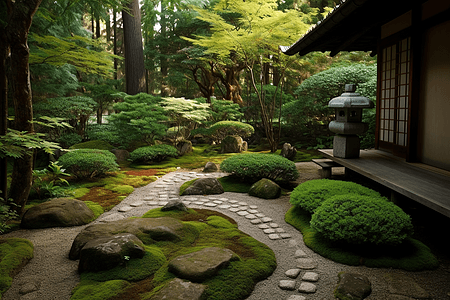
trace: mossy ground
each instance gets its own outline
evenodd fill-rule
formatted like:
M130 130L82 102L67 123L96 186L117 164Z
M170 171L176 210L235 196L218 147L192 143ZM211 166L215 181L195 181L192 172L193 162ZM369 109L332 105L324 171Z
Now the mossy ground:
M208 286L204 299L231 300L245 299L251 292L257 282L266 278L272 274L276 267L276 260L273 251L265 245L238 230L235 220L217 212L206 210L191 210L187 212L175 211L164 212L158 208L149 211L142 217L156 217L167 216L179 219L185 224L184 238L181 242L155 241L143 238L147 253L143 259L132 259L125 265L117 267L111 270L98 273L82 273L80 283L74 290L74 296L70 299L107 299L111 300L120 299L148 299L167 284L175 276L168 271L168 262L175 257L200 250L207 247L219 247L231 249L239 256L238 260L231 262L229 266L221 271L214 277L202 282ZM102 288L108 284L115 288L108 290ZM114 291L113 296L110 291Z
M34 247L32 243L26 239L14 238L1 238L0 241L0 297L11 285L14 275L18 273L23 266L33 257L33 251Z
M418 271L437 268L439 263L428 247L419 241L412 238L409 238L400 245L396 246L382 246L366 245L358 246L341 243L334 243L321 237L317 232L310 227L311 214L300 208L292 206L285 216L285 221L301 231L305 244L315 252L325 257L337 262L349 265L364 265L368 267L387 268L394 268L403 269L409 271Z

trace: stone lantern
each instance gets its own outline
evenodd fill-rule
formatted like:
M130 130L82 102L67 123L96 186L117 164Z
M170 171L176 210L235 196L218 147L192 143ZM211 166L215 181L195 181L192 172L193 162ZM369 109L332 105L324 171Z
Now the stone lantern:
M359 93L355 93L356 88L356 84L345 84L345 92L340 96L329 101L329 107L334 108L336 115L336 120L331 122L329 125L329 130L337 134L334 138L333 143L333 156L341 158L358 158L360 151L360 141L358 135L362 134L368 129L368 125L366 123L362 123L362 108L373 108L374 106L373 102L369 99L360 95Z

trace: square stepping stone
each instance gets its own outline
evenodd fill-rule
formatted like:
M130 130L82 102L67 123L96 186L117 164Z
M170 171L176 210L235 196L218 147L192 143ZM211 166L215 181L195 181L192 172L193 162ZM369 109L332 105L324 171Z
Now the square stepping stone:
M286 276L294 279L297 278L301 271L301 269L289 269L291 270L287 270L285 273Z
M127 212L133 209L133 207L129 206L125 206L120 208L117 210L120 212Z
M247 214L249 215L245 215L245 218L252 220L252 219L256 219L257 217L256 216L252 214Z
M279 287L284 290L295 290L296 282L295 280L281 280L279 283Z
M311 293L315 293L317 289L316 285L313 284L308 282L302 282L298 290L299 292L311 294Z
M236 213L241 216L245 216L249 214L246 210L241 210Z
M295 256L293 257L298 258L303 258L307 257L307 255L303 250L299 249L297 249L295 253Z
M291 238L291 234L287 233L280 233L280 235L282 239L286 239Z
M252 222L251 223L255 225L260 224L263 222L259 219L254 219L250 221Z
M276 240L281 239L280 235L278 234L269 234L268 236L270 240Z
M312 259L308 258L298 258L297 261L297 268L304 269L304 270L308 270L315 269L317 266L317 262Z
M272 221L272 219L268 217L263 217L261 220L263 221L261 222L268 223Z
M303 275L302 279L303 281L316 282L319 280L319 274L318 274L314 272L307 272Z
M270 228L268 229L264 229L263 232L267 234L274 234L276 231L274 229Z

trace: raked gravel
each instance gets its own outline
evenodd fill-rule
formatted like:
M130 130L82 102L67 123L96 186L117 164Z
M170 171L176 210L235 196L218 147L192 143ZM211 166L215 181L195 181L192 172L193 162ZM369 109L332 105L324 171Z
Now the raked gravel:
M173 172L144 187L138 188L118 205L101 216L95 222L110 222L118 219L141 215L151 209L162 205L175 198L181 198L189 207L216 210L236 220L240 230L269 246L276 253L277 267L273 275L257 284L253 292L247 299L252 300L321 300L334 299L333 292L336 286L338 273L344 271L358 273L368 277L372 285L372 293L366 300L402 300L414 299L414 290L410 288L404 296L390 294L395 291L384 278L387 273L401 274L412 279L429 293L431 300L450 300L450 274L448 266L440 266L438 270L418 272L406 272L401 270L346 266L329 260L320 256L304 245L301 233L284 221L284 215L290 207L288 195L272 200L266 200L239 193L227 193L211 196L188 196L178 197L179 186L185 181L198 177L213 176L218 177L224 175L220 173L205 174L197 172ZM15 276L11 288L3 294L2 300L26 300L37 299L47 300L52 299L59 300L69 299L72 290L80 280L77 271L78 261L69 260L68 255L73 239L85 226L69 228L57 228L15 231L3 236L25 238L31 240L35 247L34 258ZM298 166L306 169L300 174L310 174L304 180L318 178L318 170L313 164L305 163Z

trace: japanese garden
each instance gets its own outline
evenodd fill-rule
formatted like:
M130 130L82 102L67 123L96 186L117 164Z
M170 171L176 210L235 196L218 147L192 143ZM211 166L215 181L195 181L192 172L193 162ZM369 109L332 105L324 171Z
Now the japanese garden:
M353 52L353 42L363 35L353 35L336 48L324 34L329 23L341 11L358 14L359 6L351 6L354 0L217 0L211 1L117 0L0 0L0 83L0 299L102 299L269 300L448 299L450 295L450 251L446 237L450 222L448 211L450 172L445 164L418 165L406 144L384 149L394 138L382 136L392 122L396 139L415 131L413 126L403 130L403 107L394 112L385 99L385 54L358 44ZM295 48L314 33L325 41L316 50ZM427 185L407 178L429 177L434 194L418 193L409 186ZM402 88L396 89L397 104L403 103ZM390 174L390 167L405 175L405 180ZM395 13L417 9L406 4ZM334 24L342 27L345 21L339 17ZM396 157L400 148L406 156ZM404 141L414 144L412 136Z

